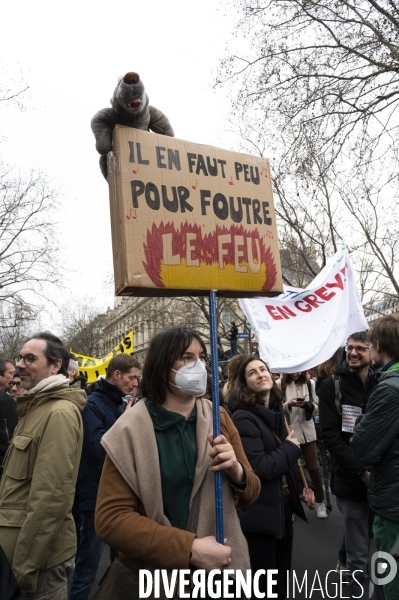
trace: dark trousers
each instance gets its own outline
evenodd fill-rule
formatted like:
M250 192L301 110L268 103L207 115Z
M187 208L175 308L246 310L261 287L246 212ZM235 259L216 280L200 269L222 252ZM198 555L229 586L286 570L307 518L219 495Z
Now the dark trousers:
M87 600L89 596L91 584L95 581L102 553L105 544L96 537L94 523L94 511L81 512L81 520L80 541L77 552L75 565L69 597L70 600ZM112 562L115 556L115 551L110 548L110 561Z
M302 454L310 477L315 489L315 499L317 503L322 503L324 500L324 494L322 481L318 462L316 441L300 444Z
M273 592L277 592L278 596L278 600L286 600L287 596L287 573L291 568L293 537L292 510L291 503L289 498L285 498L285 530L283 539L277 539L273 536L254 533L245 533L248 544L252 573L260 569L278 569L277 582L277 586L273 586ZM267 598L267 579L266 575L262 575L259 579L259 591L266 593L265 598Z
M75 524L76 533L77 537L77 548L79 548L80 539L81 519L81 515L79 507L79 488L77 484L76 488L74 502L72 508L72 514Z
M399 524L388 520L378 515L375 515L373 528L375 541L378 551L390 553L393 545L399 534ZM399 574L398 572L392 581L382 586L378 585L375 586L375 591L383 589L386 600L397 600L399 592ZM389 573L388 571L384 573L384 578L390 575L392 567L389 563ZM396 559L396 566L399 567L399 561ZM391 558L393 562L395 562L392 556ZM382 562L381 560L377 562Z

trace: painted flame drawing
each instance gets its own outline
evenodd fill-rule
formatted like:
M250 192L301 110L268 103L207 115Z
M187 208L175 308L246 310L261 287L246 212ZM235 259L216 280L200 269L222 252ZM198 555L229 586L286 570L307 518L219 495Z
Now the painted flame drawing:
M268 291L272 289L277 277L277 270L270 248L266 249L263 239L257 230L251 231L245 230L242 225L232 225L229 229L223 226L217 226L215 232L203 236L201 229L198 225L185 222L176 227L173 223L154 225L148 230L144 250L146 262L143 261L144 268L154 284L158 287L181 289L212 289L260 291Z

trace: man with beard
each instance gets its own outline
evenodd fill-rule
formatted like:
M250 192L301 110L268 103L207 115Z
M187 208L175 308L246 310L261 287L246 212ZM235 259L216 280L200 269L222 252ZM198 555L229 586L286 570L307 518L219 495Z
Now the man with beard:
M352 436L356 418L365 412L368 400L377 383L374 373L370 368L370 356L367 332L356 332L349 337L341 363L337 365L336 374L324 380L319 393L319 405L320 423L323 442L332 456L335 470L335 478L332 491L336 496L337 505L341 513L343 520L347 558L346 567L349 571L348 591L351 598L369 599L369 570L368 566L370 538L369 517L369 508L367 498L367 488L369 484L370 474L366 467L356 459L350 446L350 440Z
M399 315L392 314L382 317L370 328L370 355L373 367L379 367L378 384L368 402L365 414L355 428L352 443L353 452L358 459L371 467L371 473L368 497L370 507L375 514L373 528L375 541L378 551L390 553L399 532L399 406ZM390 571L384 573L384 591L386 600L397 600L399 596L399 575L394 576L392 581L388 581L388 575L394 575L390 564ZM395 569L399 567L397 560Z
M16 370L10 383L9 389L12 397L16 403L18 399L21 396L25 395L26 391L21 385L21 380L20 375L18 370Z
M39 598L43 600L67 600L67 579L73 568L76 545L76 534L71 512L83 440L83 429L81 413L87 401L85 393L75 386L69 387L67 373L69 353L60 340L49 332L41 332L29 339L22 348L17 363L22 385L28 392L17 401L19 419L4 462L4 469L0 485L0 538L3 549L22 593L22 598Z

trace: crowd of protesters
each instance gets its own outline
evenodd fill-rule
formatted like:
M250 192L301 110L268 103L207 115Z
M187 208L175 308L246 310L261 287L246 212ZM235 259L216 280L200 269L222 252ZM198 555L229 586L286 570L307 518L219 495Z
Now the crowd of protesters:
M134 356L122 354L111 359L105 376L89 388L60 339L46 331L27 339L14 363L10 358L0 359L0 600L33 598L67 600L70 577L69 600L88 600L105 544L110 547L110 569L97 595L98 599L139 598L139 569L190 569L193 582L199 571L277 569L277 599L287 598L287 573L291 568L294 515L305 520L305 508L314 509L320 520L328 517L317 452L320 441L330 456L331 488L342 516L344 537L337 553L338 567L349 571L348 597L368 599L370 578L369 551L372 536L379 552L390 553L399 534L399 315L388 315L376 322L368 332L352 332L345 347L314 372L274 374L260 357L237 354L237 327L231 322L230 339L231 351L227 382L219 372L221 434L214 440L212 433L212 397L207 349L199 334L186 328L167 328L152 338L142 373L141 400L136 403L141 366ZM215 538L213 472L222 472L226 544L220 544ZM374 588L374 599L399 600L399 575ZM259 590L267 595L266 575L259 576ZM222 598L226 581L220 576Z

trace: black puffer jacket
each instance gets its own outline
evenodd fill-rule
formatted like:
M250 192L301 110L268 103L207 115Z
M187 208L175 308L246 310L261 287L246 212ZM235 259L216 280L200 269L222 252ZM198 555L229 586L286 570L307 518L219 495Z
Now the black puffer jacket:
M239 433L247 457L253 469L261 482L261 492L256 502L245 509L239 511L239 515L243 532L249 532L272 535L281 540L284 534L284 502L282 476L286 476L294 513L306 520L303 508L299 496L302 492L302 488L298 470L295 464L301 453L299 448L291 442L285 440L287 435L284 423L284 414L282 404L274 412L259 403L253 407L233 409L232 419ZM272 429L282 441L280 445L271 432Z
M352 441L352 448L355 455L367 465L371 467L370 484L368 490L368 501L373 511L378 515L390 521L399 523L399 387L399 363L396 363L390 371L380 373L378 385L371 396L364 416L355 428Z
M337 411L335 400L335 384L333 376L324 379L319 392L319 410L321 431L323 442L333 457L335 472L335 478L333 492L337 496L360 502L367 503L367 487L361 479L366 467L356 459L350 446L351 433L342 431L342 416ZM337 368L337 374L340 378L341 404L360 407L364 413L369 398L377 383L377 379L371 371L365 387L359 377L354 373L350 372L345 359Z
M14 430L18 422L17 404L11 396L0 390L0 467L8 447L9 443L12 438Z

